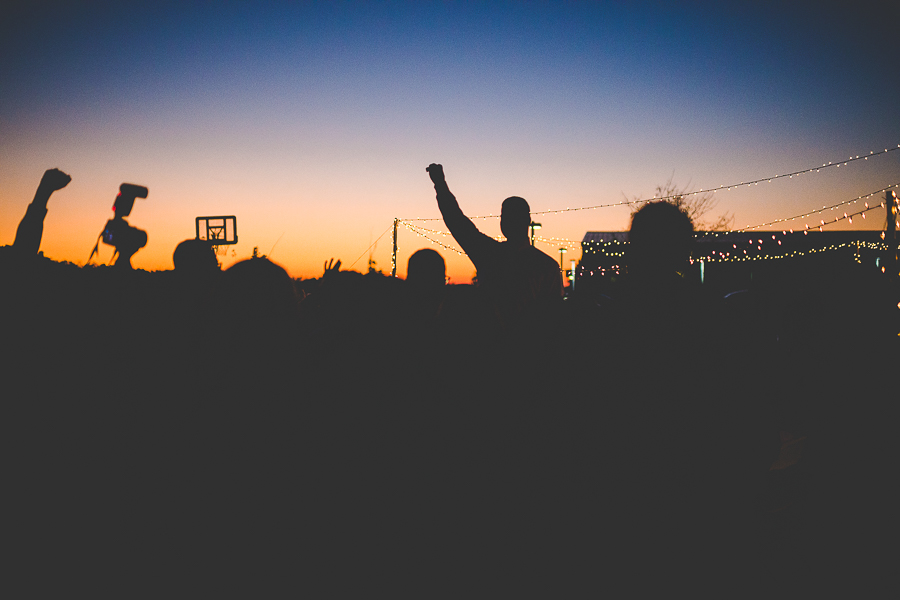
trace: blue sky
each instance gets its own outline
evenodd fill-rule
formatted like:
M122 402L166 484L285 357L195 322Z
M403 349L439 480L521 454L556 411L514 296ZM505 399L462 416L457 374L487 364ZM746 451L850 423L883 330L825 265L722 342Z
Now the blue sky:
M72 174L74 182L52 202L43 250L58 260L85 260L108 213L119 182L147 184L151 195L135 208L130 222L149 231L150 243L133 261L144 268L171 268L171 253L178 241L193 236L193 217L205 214L236 214L242 240L225 262L248 256L255 245L265 252L279 239L273 258L296 276L315 276L325 258L338 255L348 265L399 217L439 217L424 166L443 162L451 186L467 215L497 214L501 199L513 194L528 198L534 211L617 202L625 197L646 196L672 176L677 184L706 188L779 174L900 144L896 38L897 10L860 3L744 3L482 3L478 2L310 3L37 3L14 7L0 29L0 243L9 243L43 169L56 166ZM900 182L900 151L878 159L758 189L718 194L719 210L733 213L739 227L799 213ZM628 227L628 209L605 209L544 218L545 235L578 241L587 230L622 230ZM458 283L471 276L471 265L441 249ZM401 236L401 261L429 242L406 233ZM390 241L384 237L373 252L380 268L389 268ZM500 234L496 222L484 222L487 233Z

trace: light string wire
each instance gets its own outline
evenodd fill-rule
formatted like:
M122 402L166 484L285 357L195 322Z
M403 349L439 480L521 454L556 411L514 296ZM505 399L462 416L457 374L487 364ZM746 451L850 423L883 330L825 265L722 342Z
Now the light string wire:
M351 268L367 253L375 246L382 237L389 232L394 225L391 225L354 261L347 269Z
M831 210L869 198L878 194L886 192L894 188L900 187L900 183L896 183L866 195L862 195L852 199L844 201L840 203L800 215L776 220L769 222L753 226L749 226L739 229L735 229L723 233L742 232L759 229L765 227L808 217L824 212L827 210ZM864 214L870 208L866 202L866 209L849 216L845 213L841 219L846 218L850 218L859 214ZM883 201L880 205L872 208L884 208L885 205ZM708 232L712 235L720 232Z
M625 200L625 201L585 207L568 208L555 210L539 211L530 213L533 215L540 215L570 212L628 205L634 204L635 200ZM442 220L442 218L414 218L412 219L400 219L401 222L413 222L436 221ZM477 220L495 218L499 218L501 215L487 215L468 217L471 220Z
M736 262L741 262L765 260L778 260L808 256L814 254L846 248L856 247L857 252L861 249L865 248L869 250L883 250L888 249L888 245L882 242L881 244L863 243L856 241L806 250L795 250L778 255L748 255L745 249L743 257L739 253L733 256L729 253L724 254L714 252L693 257L691 262L704 261L711 263ZM454 252L465 257L466 253L434 239L423 233L424 229L405 223L401 223L408 229L418 236L424 238L432 243ZM618 266L612 267L599 267L600 272L619 270ZM884 207L874 206L865 210L871 210ZM611 256L621 257L623 253L619 252ZM627 245L627 242L615 242L619 244ZM861 211L855 214L861 214L866 211Z
M712 254L692 258L691 263L702 261L710 263L742 262L772 260L779 260L789 258L808 256L814 254L839 250L846 248L854 249L858 254L861 250L882 251L889 249L886 243L862 243L854 241L806 250L795 250L781 254L755 254L735 255L719 253L718 257Z
M431 238L419 228L404 221L397 221L419 237L424 238L430 242L441 247L456 253L461 256L466 256L466 253L458 249ZM444 234L444 232L434 232L437 233Z
M412 225L402 220L399 220L399 223L403 224L409 229L428 233L437 235L446 236L451 235L450 231L446 231L431 229L424 227Z
M858 254L863 250L872 251L883 251L889 248L885 242L878 243L853 241L805 250L795 250L778 254L751 254L725 253L717 252L692 257L691 264L699 262L716 263L744 262L787 259L807 256L844 249L855 249L857 263L861 261ZM603 274L607 271L620 271L620 265L605 266L600 265L592 269L582 265L578 267L583 272Z
M773 176L761 178L736 184L722 185L717 187L684 192L667 196L655 196L648 200L666 200L705 193L712 193L718 191L727 191L745 186L758 185L759 183L770 182L780 179L793 177L820 171L827 168L845 166L850 163L886 154L900 149L900 143L896 147L886 148L880 151L870 151L868 155L862 155L852 156L847 159L838 161L830 161L819 166ZM533 212L532 215L554 214L628 205L632 205L641 202L641 200L626 200L618 202L584 207L570 208ZM442 218L413 218L399 220L404 222L423 221L438 221ZM499 214L468 217L473 220L478 219L499 218Z
M708 189L702 189L661 197L654 197L654 199L663 200L704 193L709 193L723 190L728 191L738 187L755 185L765 182L769 182L787 177L788 178L819 171L832 167L840 167L859 160L868 160L868 158L886 154L900 149L900 143L896 147L888 148L878 152L872 151L867 155L862 155L852 156L845 160L825 163L820 167L813 167L789 173L754 180L737 184L724 185Z
M716 263L751 262L769 260L779 260L810 256L816 254L847 249L855 249L855 261L861 264L860 251L865 250L883 251L888 248L886 243L863 243L855 241L805 250L797 250L784 253L780 255L727 255L720 253L718 257L712 254L691 258L691 265L697 262ZM602 276L609 272L619 274L621 270L621 265L599 266L592 269L580 264L578 268L583 275L591 276L595 274ZM881 272L885 272L884 266Z
M699 238L726 236L732 233L741 233L759 229L763 227L809 217L815 215L866 199L900 186L900 182L864 195L797 216L785 218L757 225L720 232L698 232ZM851 224L853 218L861 215L865 220L868 211L885 207L885 202L870 206L867 202L864 209L853 213L845 213L830 221L820 220L819 224L813 226L821 231L823 227L828 226L848 218ZM564 238L547 238L535 236L534 241L552 245L561 244L567 247L581 245L583 241L572 240ZM450 232L426 228L412 225L405 221L398 221L412 231L428 239L424 232L436 235L449 236ZM810 226L806 224L805 229L810 231ZM439 245L444 245L438 242L430 240ZM793 234L793 229L788 230ZM784 234L789 232L785 229Z

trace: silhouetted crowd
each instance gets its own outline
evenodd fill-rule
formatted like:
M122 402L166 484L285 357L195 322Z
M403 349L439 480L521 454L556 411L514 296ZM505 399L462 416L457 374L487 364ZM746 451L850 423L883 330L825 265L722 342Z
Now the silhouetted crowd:
M0 249L5 355L3 373L10 475L5 492L17 560L52 572L70 567L86 578L194 575L202 568L249 569L251 565L287 578L297 592L387 591L402 595L509 595L520 589L558 598L576 590L600 593L616 582L640 590L719 591L724 598L772 584L769 576L812 571L822 555L818 544L836 534L828 519L839 503L827 499L829 482L854 481L857 455L831 426L854 418L834 415L848 405L871 406L864 383L830 376L863 364L847 345L882 343L871 314L861 316L864 334L826 329L832 307L862 307L889 292L873 287L809 288L789 301L759 289L723 298L681 277L694 232L690 219L672 203L651 202L633 216L627 274L608 294L572 293L564 299L558 264L528 243L529 207L516 196L503 202L503 243L485 236L462 214L438 164L428 167L446 224L478 269L478 285L445 285L444 261L435 250L419 250L409 260L407 280L340 270L340 261L326 264L322 278L298 282L265 257L244 260L221 272L209 242L188 239L174 250L174 271L132 271L128 259L112 268L53 262L37 254L48 197L69 181L59 170L48 171L12 245ZM802 474L786 511L772 504L773 466L786 439L809 438Z

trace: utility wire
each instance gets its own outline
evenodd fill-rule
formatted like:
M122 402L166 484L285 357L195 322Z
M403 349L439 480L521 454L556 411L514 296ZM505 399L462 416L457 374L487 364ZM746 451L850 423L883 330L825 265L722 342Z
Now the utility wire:
M867 155L852 156L847 159L838 161L830 161L819 166L782 174L734 184L724 185L708 189L703 189L666 196L650 198L650 200L667 200L675 198L732 189L787 178L820 171L827 168L845 166L852 162L862 160L900 150L900 143L895 147L885 149L877 152L872 151ZM634 204L632 199L618 202L584 207L570 208L533 212L533 215L553 214L627 205ZM433 221L442 220L438 218L415 218L413 219L399 219L406 222L417 221ZM471 220L477 219L498 218L500 215L489 215L470 217Z
M393 225L391 225L355 260L351 265L349 265L348 269L352 268L359 260L369 252L388 231L390 231Z

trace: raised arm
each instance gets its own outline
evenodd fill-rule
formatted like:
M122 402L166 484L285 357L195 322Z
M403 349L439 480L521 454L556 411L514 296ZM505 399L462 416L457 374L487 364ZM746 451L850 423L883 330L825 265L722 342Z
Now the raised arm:
M28 207L17 229L16 236L13 246L17 251L24 255L37 255L41 243L44 219L47 213L47 203L52 193L65 187L71 181L71 177L65 173L55 168L47 170L44 174L35 194L34 199Z
M499 244L499 242L480 232L471 220L463 214L454 195L450 191L445 179L442 165L433 163L426 168L434 184L438 205L443 217L445 224L458 243L477 267L482 248L487 245Z

